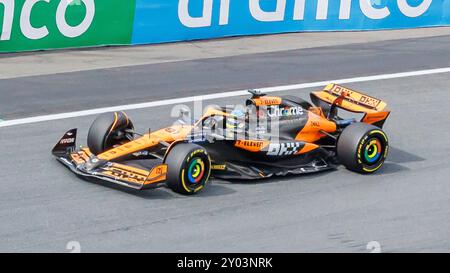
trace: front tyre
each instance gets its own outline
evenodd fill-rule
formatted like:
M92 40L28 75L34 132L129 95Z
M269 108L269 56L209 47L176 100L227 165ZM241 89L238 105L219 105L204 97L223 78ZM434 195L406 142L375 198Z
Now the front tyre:
M93 123L90 128L88 134L87 143L89 148L92 153L96 155L100 154L116 145L118 145L132 138L132 134L126 131L134 129L133 123L124 112L114 112L112 113L106 113L98 116Z
M181 143L183 144L176 144L168 153L165 159L165 162L168 166L168 171L166 183L169 188L178 193L186 195L191 195L199 192L204 189L209 179L211 171L211 162L207 151L199 145Z
M381 168L388 154L389 147L387 135L379 128L365 123L355 123L347 127L346 127L339 137L337 147L337 156L341 163L348 169L356 172L365 174L372 173Z

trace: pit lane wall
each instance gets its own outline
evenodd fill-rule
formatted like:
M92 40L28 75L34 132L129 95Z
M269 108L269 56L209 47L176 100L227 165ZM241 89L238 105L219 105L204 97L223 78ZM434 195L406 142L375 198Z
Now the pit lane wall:
M413 28L450 25L450 0L0 0L0 52L10 52L32 50L107 45L122 45L145 44L215 38L231 36L264 34L290 32L321 31L343 31Z

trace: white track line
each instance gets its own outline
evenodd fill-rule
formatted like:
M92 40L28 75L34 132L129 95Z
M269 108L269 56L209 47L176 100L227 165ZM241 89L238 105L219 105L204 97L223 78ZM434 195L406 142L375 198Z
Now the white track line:
M136 104L123 105L117 106L72 112L57 114L47 115L4 121L0 122L0 127L7 127L26 124L72 118L99 114L109 112L149 108L161 106L185 103L200 100L207 100L231 97L248 95L247 89L236 91L195 96L173 99L169 99ZM319 87L325 86L329 83L343 84L347 83L366 82L371 81L392 79L419 76L444 73L450 73L450 67L443 68L390 74L384 74L371 76L334 80L330 80L317 82L262 88L258 89L265 93L285 91Z

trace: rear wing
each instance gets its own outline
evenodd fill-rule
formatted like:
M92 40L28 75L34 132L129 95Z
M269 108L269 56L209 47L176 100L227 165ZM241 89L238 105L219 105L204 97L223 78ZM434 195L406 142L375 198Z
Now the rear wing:
M342 86L335 84L329 84L321 91L311 93L311 95L327 103L331 104L335 103L337 99L341 97L342 101L338 101L337 106L348 111L360 113L370 113L383 111L386 108L387 104L381 100L362 93L357 91L352 90Z
M313 103L319 106L324 106L321 102L325 102L328 109L323 109L333 112L333 108L338 107L345 110L356 113L365 113L365 115L361 121L367 123L382 127L382 126L389 115L391 111L386 111L387 103L379 99L345 87L335 84L328 84L323 90L314 92L311 93L311 99Z

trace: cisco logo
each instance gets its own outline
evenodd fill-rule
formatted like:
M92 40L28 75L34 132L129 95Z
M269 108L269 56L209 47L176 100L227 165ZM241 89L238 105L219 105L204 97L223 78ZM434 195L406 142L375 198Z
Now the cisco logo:
M75 38L80 36L88 30L93 21L95 14L95 4L94 0L61 0L55 12L55 17L57 28L62 35L69 38ZM45 25L41 26L33 26L29 20L34 9L38 9L37 3L42 2L50 3L50 0L25 0L20 13L19 23L22 34L27 38L33 40L39 40L49 35L49 30ZM4 5L3 24L1 32L0 40L10 40L14 20L15 6L15 0L0 0L0 5ZM75 26L72 26L68 24L65 17L67 9L70 5L81 5L82 3L85 5L86 13L84 18L81 23Z
M212 25L213 1L220 1L219 20L219 25L228 25L229 21L230 5L230 0L203 0L203 11L201 16L197 17L192 16L189 11L189 6L190 0L179 0L178 9L179 20L185 26L191 28L208 27ZM382 4L388 1L374 0L332 0L335 1L340 1L339 16L339 20L347 20L351 18L352 14L352 5L358 5L361 12L368 18L374 20L378 20L386 18L391 15L391 11L388 6ZM261 9L261 2L266 0L248 0L249 4L248 6L250 13L254 20L262 22L277 22L286 20L285 16L287 6L286 4L287 0L272 0L276 2L275 10L268 11ZM404 16L412 18L421 16L428 10L433 0L423 0L420 4L412 6L408 2L408 0L391 0L396 3L399 10ZM293 11L293 16L292 20L304 20L305 9L307 4L311 5L311 1L301 0L294 0ZM327 20L329 11L329 0L317 0L316 20ZM245 0L236 0L240 2Z

